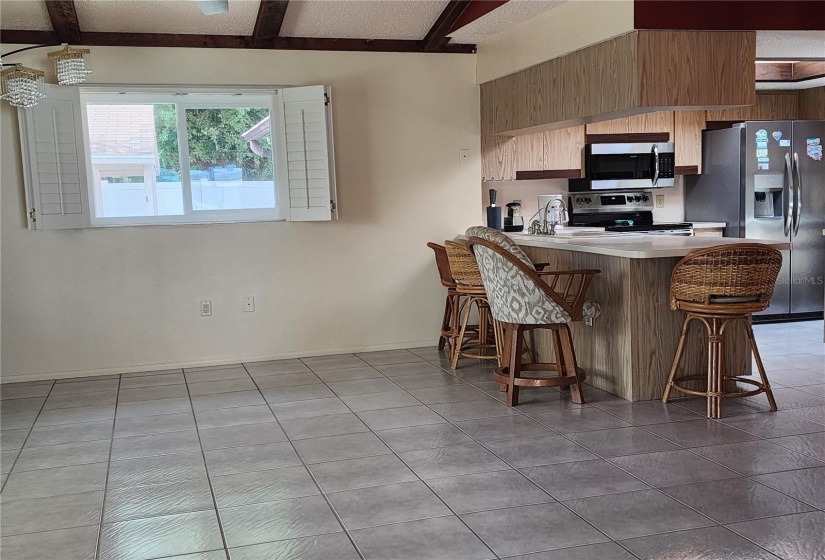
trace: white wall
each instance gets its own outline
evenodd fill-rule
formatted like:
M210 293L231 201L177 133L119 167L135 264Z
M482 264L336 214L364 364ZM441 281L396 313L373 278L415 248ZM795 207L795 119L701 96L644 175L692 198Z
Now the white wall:
M427 241L451 238L480 219L479 106L473 55L238 51L234 50L94 48L91 60L94 83L282 85L328 84L332 86L340 221L331 223L270 223L48 231L26 231L16 113L4 102L0 116L2 153L2 372L4 381L128 371L361 350L435 344L444 298ZM35 50L16 60L41 69L49 66L44 50ZM199 317L199 300L212 300L213 317ZM242 296L255 296L256 312L242 312ZM470 164L459 165L459 149L470 148Z
M557 7L480 43L478 47L478 59L477 82L483 83L628 32L634 29L633 14L634 0L570 0Z

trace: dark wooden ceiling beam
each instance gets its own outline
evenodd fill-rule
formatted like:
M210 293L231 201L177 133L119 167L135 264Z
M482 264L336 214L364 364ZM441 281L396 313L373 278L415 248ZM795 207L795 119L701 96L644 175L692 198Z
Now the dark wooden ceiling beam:
M81 42L81 33L76 10L74 0L47 0L45 3L57 41L61 43L70 43L77 44Z
M447 35L450 31L455 23L472 2L471 0L450 0L448 4L428 32L422 42L425 51L430 52L436 51L442 49L449 41Z
M288 0L261 0L253 33L251 38L252 48L272 48L279 37L281 29L289 2Z
M140 33L90 32L83 32L82 46L174 47L207 48L253 48L250 36ZM390 52L425 52L422 42L417 40L378 40L292 37L279 37L270 49L291 50ZM41 44L58 42L54 33L46 31L16 30L0 30L0 39L5 44ZM476 47L470 44L447 44L435 52L469 54L475 53Z
M462 13L458 19L448 31L447 35L467 25L489 13L508 2L510 0L473 0L467 8Z

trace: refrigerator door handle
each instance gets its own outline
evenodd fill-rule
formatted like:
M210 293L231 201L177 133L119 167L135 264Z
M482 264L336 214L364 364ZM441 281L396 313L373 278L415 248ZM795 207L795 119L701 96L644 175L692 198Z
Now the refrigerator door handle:
M795 221L793 229L793 236L796 237L798 233L801 221L802 209L802 184L801 173L799 169L799 158L798 153L795 152L793 156L793 167L795 174L795 180L796 194L795 198L796 206Z
M794 224L794 216L796 207L794 202L795 188L793 182L793 171L790 153L785 153L785 166L784 175L785 191L787 194L787 203L784 224L784 234L786 237L790 235Z

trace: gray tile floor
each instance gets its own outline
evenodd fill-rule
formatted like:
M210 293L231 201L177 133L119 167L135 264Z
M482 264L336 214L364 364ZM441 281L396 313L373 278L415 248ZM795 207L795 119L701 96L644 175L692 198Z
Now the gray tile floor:
M756 327L781 412L768 413L763 397L728 405L720 422L704 419L705 401L690 398L667 406L654 402L632 404L587 386L587 406L574 406L565 394L551 389L523 390L523 404L514 410L502 403L488 366L469 363L450 373L446 358L431 348L370 353L2 386L2 480L0 532L3 560L132 560L435 559L607 560L696 558L813 560L825 557L825 351L821 321Z

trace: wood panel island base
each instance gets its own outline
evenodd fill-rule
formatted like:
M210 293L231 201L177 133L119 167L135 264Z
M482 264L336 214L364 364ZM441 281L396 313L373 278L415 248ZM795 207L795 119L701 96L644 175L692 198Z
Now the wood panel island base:
M661 399L686 314L669 310L669 292L671 272L680 258L695 250L722 244L746 242L764 243L780 250L788 248L788 244L744 239L621 234L616 236L602 235L579 236L567 229L554 237L537 235L509 234L534 262L549 262L551 269L601 269L589 288L588 298L601 304L601 314L590 327L581 323L571 325L579 365L586 372L586 383L631 401ZM744 330L740 325L729 333L726 342L726 371L734 375L751 373L751 361ZM681 372L692 374L704 374L707 370L706 336L692 333L688 340ZM551 361L550 337L538 332L532 343L540 361ZM694 323L691 329L701 328Z

